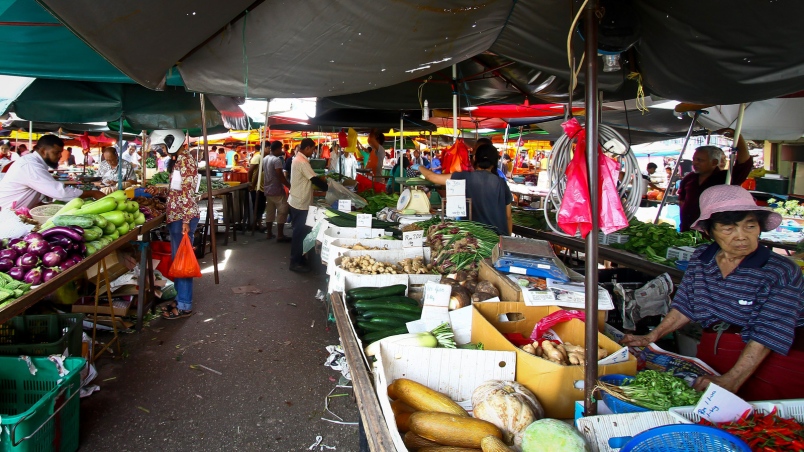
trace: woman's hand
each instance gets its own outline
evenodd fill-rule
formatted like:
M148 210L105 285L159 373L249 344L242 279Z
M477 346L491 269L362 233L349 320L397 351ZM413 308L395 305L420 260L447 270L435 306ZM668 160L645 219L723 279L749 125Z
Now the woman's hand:
M626 334L620 342L622 345L626 346L641 347L646 346L656 341L655 332L651 331L648 335L636 335Z
M183 223L182 226L182 234L188 234L189 232L189 224L187 223Z
M706 390L710 382L715 384L733 393L736 393L740 387L734 379L730 378L726 375L721 376L707 375L705 376L698 377L693 385L693 389L702 392Z

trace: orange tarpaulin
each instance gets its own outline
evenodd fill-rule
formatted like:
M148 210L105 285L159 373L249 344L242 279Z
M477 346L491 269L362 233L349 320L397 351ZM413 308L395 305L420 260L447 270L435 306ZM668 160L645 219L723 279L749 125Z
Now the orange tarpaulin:
M444 174L446 174L472 170L471 162L469 156L469 149L466 145L463 140L458 140L453 146L443 151L443 155L441 159L442 163L442 170Z

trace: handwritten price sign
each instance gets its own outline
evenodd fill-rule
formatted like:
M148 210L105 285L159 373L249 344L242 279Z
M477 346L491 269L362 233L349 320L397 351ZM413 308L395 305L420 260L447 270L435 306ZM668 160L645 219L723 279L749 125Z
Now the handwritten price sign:
M423 246L423 231L419 230L420 231L409 231L403 233L403 248L419 248Z

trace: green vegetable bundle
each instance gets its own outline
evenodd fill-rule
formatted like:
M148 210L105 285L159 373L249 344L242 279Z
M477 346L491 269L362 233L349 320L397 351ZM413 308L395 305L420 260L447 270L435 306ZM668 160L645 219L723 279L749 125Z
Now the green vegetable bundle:
M544 215L543 210L528 210L514 209L512 212L512 216L513 224L520 226L529 228L540 231L549 231L550 229ZM549 214L553 225L557 224L555 217L556 217L556 213L552 210Z
M440 274L447 274L466 269L473 270L477 268L477 264L480 260L491 257L492 251L499 241L499 235L487 225L470 221L451 221L431 226L428 232L428 240L433 258L433 263Z
M648 260L659 263L666 264L672 263L665 258L668 247L690 246L694 247L707 242L698 231L690 231L679 233L672 225L665 223L655 224L642 222L632 218L628 227L616 233L630 236L628 242L621 244L614 244L610 246L645 256Z
M161 172L156 172L148 182L148 185L165 184L169 183L170 177L169 173L165 171Z
M229 185L219 180L213 180L211 184L213 190L223 189L229 187ZM205 176L201 176L200 181L199 189L199 193L206 193L207 189L207 182Z
M398 194L389 195L385 193L376 193L372 190L368 190L359 194L368 202L367 206L362 209L362 213L372 214L372 215L387 207L396 208L398 202L399 196Z
M621 400L656 411L665 411L672 407L696 405L702 394L689 386L685 380L674 376L672 372L661 372L653 370L645 370L637 374L635 378L619 386L600 382L598 388Z
M148 157L147 159L146 157L145 164L146 168L155 168L157 167L157 163L155 158L153 157Z
M10 276L0 271L0 307L17 299L29 291L32 285L15 280Z

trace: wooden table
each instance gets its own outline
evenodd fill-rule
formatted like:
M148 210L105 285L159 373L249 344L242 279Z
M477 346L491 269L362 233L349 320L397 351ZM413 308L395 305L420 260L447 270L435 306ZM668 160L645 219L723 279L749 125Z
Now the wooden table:
M92 255L87 257L77 264L62 272L48 282L44 283L8 304L0 308L0 325L12 318L20 314L40 301L46 296L54 292L62 286L79 277L89 269L95 266L105 258L129 242L137 242L140 234L147 236L149 231L164 221L164 214L139 227L135 228ZM141 283L140 295L142 297L138 299L138 314L143 302L145 285ZM153 284L150 284L150 294L153 298ZM140 315L137 322L141 324L142 315ZM150 277L152 282L153 274L151 270ZM148 248L147 256L151 255Z
M598 245L598 254L600 259L610 261L626 267L631 268L652 276L658 276L664 273L668 273L676 285L680 282L684 276L684 272L676 268L652 262L645 259L638 255L604 245ZM545 240L557 245L565 247L575 251L585 251L585 240L573 237L568 237L549 232L538 231L530 228L514 225L513 230L514 233L523 237Z
M369 447L372 452L383 452L396 450L377 398L373 384L373 378L362 357L360 346L350 327L344 304L338 292L330 294L330 299L339 335L349 367L354 391L363 426L366 432Z
M233 241L237 241L236 234L236 230L239 226L244 231L247 229L246 218L250 218L252 208L247 191L250 186L249 182L220 189L216 189L212 191L212 198L219 197L223 200L225 234L224 239L224 246L228 244L228 234L230 230L232 231ZM202 249L206 250L206 238L207 232L211 231L214 215L207 208L207 214L204 223L202 239ZM203 193L200 199L205 200L209 198L209 194ZM237 195L238 203L234 202ZM214 232L217 232L216 225ZM237 203L237 209L234 208Z

